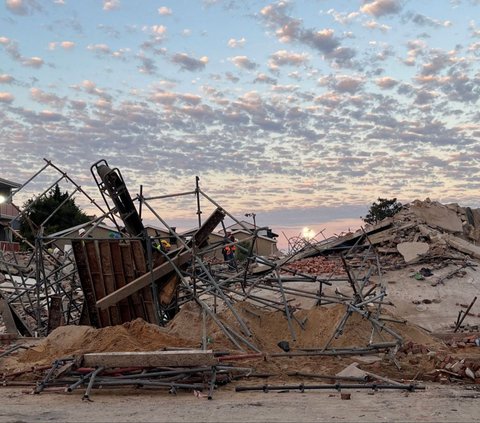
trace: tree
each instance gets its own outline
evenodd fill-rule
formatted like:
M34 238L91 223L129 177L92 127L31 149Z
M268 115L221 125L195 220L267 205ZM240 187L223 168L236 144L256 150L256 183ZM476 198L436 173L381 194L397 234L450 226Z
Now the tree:
M242 262L246 261L248 257L249 253L251 249L252 243L251 241L242 241L237 244L236 257L237 261Z
M50 216L44 227L43 235L48 235L90 221L90 219L75 203L74 199L69 197L68 192L62 193L57 183L47 194L38 199L29 199L24 205L25 214L20 218L20 234L33 244L41 224Z
M391 217L397 213L402 208L402 204L398 202L396 198L390 199L379 198L376 200L379 202L373 202L366 216L362 218L365 222L371 224L375 224L388 217Z

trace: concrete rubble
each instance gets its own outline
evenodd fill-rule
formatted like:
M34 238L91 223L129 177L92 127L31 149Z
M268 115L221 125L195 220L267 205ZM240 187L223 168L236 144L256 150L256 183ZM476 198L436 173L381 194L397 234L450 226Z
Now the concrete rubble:
M172 393L184 389L203 393L210 400L215 389L231 383L238 391L279 389L286 384L294 389L319 389L307 381L325 380L325 388L352 388L422 390L422 382L480 384L480 310L475 302L480 280L476 273L480 258L480 210L452 204L444 205L427 199L406 204L395 216L356 232L319 241L295 242L296 248L289 255L264 257L255 255L252 249L244 251L246 259L231 269L210 253L223 245L208 244L207 236L229 213L215 202L216 210L189 238L182 238L166 224L167 232L177 237L179 248L167 253L139 255L148 241L127 237L119 240L83 239L73 241L73 252L54 250L45 238L46 248L21 253L3 252L0 261L1 327L0 371L4 386L32 386L35 393L63 388L68 393L80 387L86 389L83 399L89 399L93 388L125 385L165 389ZM118 265L115 256L118 243L130 246L138 272L121 287L108 285L109 272L91 280L95 263ZM138 317L133 299L143 297L150 294L149 311ZM89 283L105 291L88 294ZM244 386L240 382L261 380L263 384ZM244 228L255 239L258 232ZM115 275L122 275L122 270L117 267Z

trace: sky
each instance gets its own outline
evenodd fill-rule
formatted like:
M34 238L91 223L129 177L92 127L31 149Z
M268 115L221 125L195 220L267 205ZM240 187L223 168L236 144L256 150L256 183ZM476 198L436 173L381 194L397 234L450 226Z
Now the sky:
M141 186L146 197L192 191L198 175L201 189L238 219L252 220L244 214L255 213L257 222L293 237L307 227L313 232L336 233L357 225L377 198L396 198L403 203L427 198L445 203L456 202L465 206L480 207L479 193L480 123L480 0L302 0L280 1L240 0L5 0L0 7L0 177L22 184L50 160L91 195L100 198L90 167L101 159L119 169L133 197ZM186 201L159 202L158 213L173 225L196 222L195 201L186 206Z

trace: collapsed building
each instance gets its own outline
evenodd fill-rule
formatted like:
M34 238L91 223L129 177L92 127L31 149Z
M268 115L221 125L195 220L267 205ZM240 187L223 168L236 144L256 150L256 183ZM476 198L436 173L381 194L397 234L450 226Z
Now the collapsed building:
M124 384L207 391L209 399L218 384L264 376L270 382L301 381L301 389L309 388L303 381L325 379L324 388L348 388L353 381L356 388L421 389L412 372L421 373L422 380L467 380L477 384L480 375L478 317L474 312L476 296L459 310L456 320L442 327L442 338L426 327L395 313L395 303L389 294L393 285L387 272L413 268L410 277L417 282L433 276L431 287L439 287L448 279L476 269L480 248L475 245L480 236L480 211L453 205L443 205L429 200L412 202L391 218L346 235L320 240L302 240L288 255L258 254L258 237L270 238L272 230L249 225L236 218L201 189L197 177L195 189L185 193L149 197L141 193L132 199L120 171L101 160L90 167L103 201L102 207L64 172L46 161L96 206L102 214L86 224L45 236L40 225L35 243L28 252L2 251L1 263L0 300L6 340L11 339L11 346L4 351L4 384L11 384L26 373L22 365L38 370L36 392L60 385L72 389L87 385L86 399L94 387ZM198 228L179 234L151 203L171 197L193 196L197 204ZM232 271L218 258L220 250L232 243L245 259ZM148 210L158 221L162 229L153 233L142 224L141 211ZM240 241L226 240L226 217L243 233ZM210 204L212 213L202 221L201 201ZM416 310L432 300L424 298L409 300ZM358 361L383 372L384 376L357 367ZM155 248L163 238L169 241L170 249ZM33 345L21 341L37 336L40 343ZM19 238L15 217L9 228ZM248 361L249 366L232 366L236 360ZM284 358L294 358L285 369ZM111 374L123 374L121 381ZM320 367L327 373L313 372ZM472 288L479 290L477 279ZM463 358L455 349L462 348Z

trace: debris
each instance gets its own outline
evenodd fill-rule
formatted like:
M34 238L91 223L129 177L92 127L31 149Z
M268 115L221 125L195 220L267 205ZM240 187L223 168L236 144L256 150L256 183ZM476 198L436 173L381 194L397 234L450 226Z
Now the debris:
M424 242L403 242L398 244L397 245L397 249L404 259L406 263L412 263L420 257L425 254L429 251L429 244Z
M479 363L467 355L480 345L480 336L467 331L443 343L416 326L418 322L405 315L396 316L386 288L417 292L404 302L427 315L442 308L435 305L448 302L439 285L449 278L473 273L480 249L468 241L480 241L480 235L462 207L417 200L392 217L376 225L324 240L291 240L292 254L260 256L253 247L261 229L238 221L201 189L197 178L195 190L181 195L192 195L197 205L198 227L181 234L158 216L171 249L152 249L162 241L147 232L119 172L100 162L96 165L101 181L96 181L108 211L87 225L49 236L38 235L38 243L27 252L0 252L0 304L8 330L18 338L39 334L39 342L28 348L6 349L1 361L4 384L14 383L17 376L33 383L39 393L67 382L70 390L85 387L84 399L90 400L91 391L101 386L145 386L166 389L172 394L183 388L210 400L215 387L232 380L262 375L277 384L238 388L246 390L368 389L400 389L410 391L423 388L394 380L427 376L439 381L469 383L478 382ZM228 272L220 254L224 244L224 217L228 216L246 237L230 244L245 255L245 261L238 260L236 272ZM125 224L117 237L96 237L93 230L104 220ZM477 316L470 312L476 297L465 312L460 310L454 330L470 331ZM337 384L308 385L291 383L292 378L329 379ZM395 269L411 270L413 280L385 275L385 271ZM202 223L199 197L215 211ZM157 214L152 199L141 195L141 206ZM248 363L248 367L232 367L231 362ZM431 283L415 283L435 275ZM458 296L459 306L471 300ZM67 237L70 249L59 244ZM468 314L471 325L462 323ZM350 360L357 360L340 371ZM222 225L221 235L214 231Z

